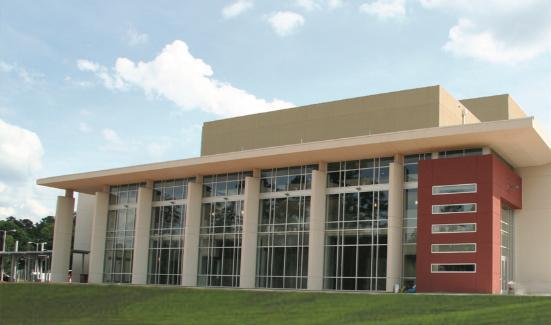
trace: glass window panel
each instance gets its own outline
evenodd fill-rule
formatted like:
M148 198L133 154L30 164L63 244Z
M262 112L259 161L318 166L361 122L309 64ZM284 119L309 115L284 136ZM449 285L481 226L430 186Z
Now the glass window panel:
M331 172L327 173L327 187L331 188L332 187L339 187L339 182L340 172Z
M471 273L476 272L476 264L472 263L468 263L470 264L433 264L431 265L431 269L433 273L448 272L467 272Z
M477 184L472 183L474 184L465 184L447 185L433 186L432 189L432 194L435 195L453 194L466 193L476 193L477 191Z
M373 185L374 183L374 169L361 169L359 173L360 181L360 185Z
M358 217L358 193L347 193L345 194L344 209L344 221L356 221Z
M354 169L358 169L359 167L359 162L358 160L355 160L351 161L346 161L345 164L345 169L349 170Z
M408 182L414 181L418 181L418 165L416 164L409 164L404 166L405 177L405 181Z
M472 232L476 232L476 224L474 223L465 223L463 224L433 224L432 227L432 233L451 233Z
M378 184L387 184L389 181L389 168L387 167L381 167L379 170L379 175Z
M432 213L435 214L439 214L462 213L472 213L476 212L476 207L477 207L476 203L467 203L463 204L459 204L437 205L433 205L432 208Z
M219 182L215 184L215 196L226 196L226 187L227 183L225 182Z
M276 191L287 191L289 181L288 176L278 176L280 177L276 177Z
M289 181L288 190L291 191L300 190L301 188L301 175L294 175L289 177Z
M239 191L240 183L239 181L232 181L227 183L227 195L239 195Z
M345 173L345 182L344 186L358 186L359 178L359 171L357 170L350 170Z
M434 253L461 253L476 252L476 244L474 243L464 243L462 244L432 244L431 247L431 251Z

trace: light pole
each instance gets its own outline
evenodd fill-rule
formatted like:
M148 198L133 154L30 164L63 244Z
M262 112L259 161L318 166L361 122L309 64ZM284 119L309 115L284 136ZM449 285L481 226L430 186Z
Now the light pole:
M5 253L6 247L7 232L16 232L16 229L12 229L10 230L2 230L3 234L2 241L2 253ZM4 254L2 254L2 258L0 260L0 282L3 282L4 280Z

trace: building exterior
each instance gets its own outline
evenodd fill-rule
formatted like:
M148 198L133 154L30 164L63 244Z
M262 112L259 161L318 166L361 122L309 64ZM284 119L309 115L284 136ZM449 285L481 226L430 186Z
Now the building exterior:
M418 292L507 293L510 289L530 293L551 293L551 143L533 117L528 117L508 95L456 100L440 86L435 86L343 100L204 123L201 157L40 179L37 184L65 190L65 196L58 196L52 262L52 279L65 281L71 252L72 215L75 203L74 192L78 192L78 200L74 249L91 252L87 257L74 256L73 279L87 273L89 283L120 283L218 287L385 291L416 286Z

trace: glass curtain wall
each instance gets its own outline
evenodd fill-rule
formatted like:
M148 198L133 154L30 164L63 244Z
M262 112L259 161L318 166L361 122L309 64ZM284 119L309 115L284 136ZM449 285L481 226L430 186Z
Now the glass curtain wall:
M184 245L184 238L186 218L186 209L187 187L188 183L194 179L175 179L177 180L156 181L154 185L153 205L151 219L148 271L148 284L155 284L179 285L181 282L181 273Z
M103 281L107 283L131 283L133 256L136 208L138 188L144 184L130 184L126 185L111 186L110 190L109 207L107 219L107 227L105 247Z
M256 286L262 288L276 288L307 289L308 261L308 242L311 178L312 170L317 169L319 165L309 165L284 168L261 170L261 195L258 233Z
M402 273L403 281L402 286L405 288L412 288L416 282L416 252L417 230L417 208L418 204L417 197L417 189L406 189L404 192L404 209L402 253L403 253L403 269Z
M404 206L403 219L402 264L402 288L412 288L416 283L416 251L417 229L417 218L418 196L417 192L419 175L418 170L419 161L424 160L430 160L432 157L432 153L422 153L404 156Z
M364 290L373 291L386 290L387 241L388 213L388 185L389 165L394 159L390 157L332 163L328 164L328 190L326 212L326 226L324 288L336 290Z
M238 172L240 173L224 174L204 177L202 213L200 232L198 286L222 287L239 287L242 233L243 199L245 177L252 176L252 172Z
M500 232L501 236L500 240L501 246L501 285L502 293L507 293L509 289L509 282L514 280L514 217L513 210L506 206L502 206L501 213L501 227Z

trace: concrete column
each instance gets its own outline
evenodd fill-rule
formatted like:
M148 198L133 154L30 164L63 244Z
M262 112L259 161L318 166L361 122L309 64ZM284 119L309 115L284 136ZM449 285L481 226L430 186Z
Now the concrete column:
M324 248L325 226L326 194L326 172L314 170L312 173L312 182L310 210L309 252L308 261L308 277L307 290L323 290L324 260Z
M73 197L73 192L69 190L66 190L66 195L57 197L57 202L55 218L53 244L52 261L51 271L52 277L52 282L67 282L71 251L72 249L71 244L73 228L73 221L74 205L75 201Z
M106 235L107 221L109 202L109 193L101 192L96 192L95 196L96 198L92 228L89 263L89 283L103 283L103 273Z
M182 269L182 278L181 282L182 286L196 286L197 284L199 238L201 217L202 197L202 183L188 183L188 189L186 211L186 225L185 230L183 262Z
M396 156L394 162L390 164L389 171L388 226L387 266L386 292L392 292L395 284L401 284L402 262L402 236L403 214L403 192L404 170L401 156Z
M76 250L90 251L91 232L94 214L95 202L95 196L93 195L83 193L79 193L77 202L73 249ZM88 266L89 256L78 253L73 253L72 274L72 282L80 282L82 273L88 275Z
M134 248L133 253L132 278L132 284L147 284L147 273L149 249L149 241L151 218L153 191L151 187L140 187L138 191L136 215L135 228Z
M256 268L256 257L257 237L259 210L260 188L260 181L258 178L250 177L246 177L245 184L243 225L240 274L240 288L255 288Z

